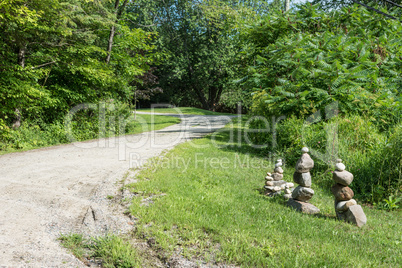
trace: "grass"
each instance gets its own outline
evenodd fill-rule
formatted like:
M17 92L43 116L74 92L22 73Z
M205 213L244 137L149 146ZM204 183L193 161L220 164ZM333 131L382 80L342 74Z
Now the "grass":
M138 176L139 182L128 187L137 194L130 208L131 214L139 219L136 235L140 237L153 238L156 242L154 248L168 256L179 251L184 257L214 262L234 264L246 267L398 267L402 261L402 241L401 210L392 211L378 210L367 206L363 207L368 220L368 224L361 228L336 220L332 197L329 189L313 183L315 194L311 202L321 209L321 213L315 216L305 215L286 207L281 197L271 198L263 195L262 189L266 172L273 170L273 164L261 155L258 150L252 149L243 143L239 146L229 142L229 132L222 131L214 135L179 145L161 158L154 159ZM293 167L285 167L285 180L292 181ZM152 198L153 203L148 206L143 205L143 198Z
M182 114L201 115L230 115L232 114L224 113L220 113L191 107L179 107L175 108L165 108L145 109L139 109L136 111L145 112L165 113L177 114L182 113Z
M64 235L59 238L61 244L82 261L87 262L90 260L95 260L101 262L102 267L109 268L119 267L123 268L142 267L141 262L136 250L132 247L130 243L119 237L111 235L111 236L102 237L86 239L80 234L71 234L67 235Z
M68 143L72 142L67 137L67 131L64 125L65 124L57 123L56 124L46 125L42 127L38 124L26 124L17 130L10 130L10 131L6 140L0 140L0 155L13 152L22 151ZM158 130L180 122L180 118L142 114L137 116L136 120L129 120L125 129L125 135L136 134L146 131L154 130ZM100 138L98 123L84 120L80 120L77 124L73 124L73 136L78 141L82 141ZM104 136L108 137L112 136L119 135L118 125L116 126L107 126L107 131Z

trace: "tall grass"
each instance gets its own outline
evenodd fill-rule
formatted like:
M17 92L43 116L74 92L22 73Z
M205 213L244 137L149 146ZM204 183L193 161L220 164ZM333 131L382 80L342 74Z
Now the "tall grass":
M343 117L337 117L327 121L322 121L312 124L306 124L304 120L294 117L287 118L279 123L276 130L277 146L265 148L269 151L273 151L285 157L288 165L294 165L302 147L307 146L313 151L326 155L322 157L317 157L312 153L316 163L315 168L313 172L319 183L327 187L333 182L327 174L334 169L335 158L341 158L349 171L353 173L355 178L351 186L359 200L374 203L380 203L386 198L393 195L400 195L402 184L401 172L402 168L402 123L398 124L387 131L382 131L368 119L360 116L351 115ZM272 139L272 132L264 133L251 133L254 142L263 143ZM257 128L261 126L261 122L255 122L251 125ZM338 134L334 139L334 133Z

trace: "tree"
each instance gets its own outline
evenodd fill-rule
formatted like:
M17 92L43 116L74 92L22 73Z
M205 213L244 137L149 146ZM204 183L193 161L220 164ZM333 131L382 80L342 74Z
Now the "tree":
M399 21L395 21L357 5L328 12L319 11L316 7L308 4L286 16L279 11L266 17L249 28L244 37L245 43L249 46L245 53L251 64L244 68L246 76L244 80L245 85L254 91L254 108L261 115L292 115L303 117L325 109L325 106L338 101L340 112L371 115L379 125L386 128L399 120L402 88L401 75L402 51L398 41L401 36L402 25Z
M352 0L315 0L311 3L315 4L319 4L324 10L338 9L342 7L355 5L357 3ZM359 0L359 2L370 5L377 5L375 4L381 5L387 8L397 7L396 6L395 4L400 5L402 5L402 0L376 0L375 2L372 0Z
M131 101L135 88L132 82L149 69L154 59L150 34L138 28L129 28L124 19L124 11L127 1L120 5L117 12L114 4L107 0L96 1L88 0L83 1L77 0L9 0L0 2L0 118L10 126L17 107L20 110L22 117L49 122L61 120L70 108L84 102L96 102L107 99L115 99L126 102ZM113 45L113 56L110 55Z
M187 1L168 0L151 3L147 1L137 1L132 7L132 13L139 14L132 26L141 25L146 28L150 28L158 34L157 44L159 49L165 53L166 57L162 65L158 69L160 84L164 91L171 96L171 101L189 104L194 100L194 95L204 109L214 110L224 90L228 85L233 75L233 67L230 63L233 59L236 53L233 35L235 12L233 8L223 1Z

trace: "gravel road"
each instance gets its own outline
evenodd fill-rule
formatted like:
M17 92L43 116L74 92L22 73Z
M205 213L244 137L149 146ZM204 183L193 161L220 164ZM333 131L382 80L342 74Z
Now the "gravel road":
M133 222L122 214L121 207L108 199L108 195L119 195L122 179L131 168L142 166L147 159L156 156L182 142L216 131L230 121L229 116L205 116L183 115L181 123L156 131L150 131L135 135L81 142L18 153L7 154L0 157L0 267L87 267L61 247L57 239L60 235L75 232L91 235L110 233L127 232L133 228Z

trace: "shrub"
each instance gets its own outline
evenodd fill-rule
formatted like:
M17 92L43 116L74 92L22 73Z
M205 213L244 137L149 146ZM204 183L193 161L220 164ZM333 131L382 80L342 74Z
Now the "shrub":
M401 124L388 132L380 132L377 126L364 116L352 116L338 117L312 124L306 123L304 119L293 116L281 121L276 127L276 138L277 146L266 149L284 157L286 164L293 167L300 155L300 150L304 145L310 148L312 156L315 161L315 167L312 171L315 183L327 188L333 184L331 171L333 171L336 158L341 158L349 171L353 173L355 178L351 186L355 193L357 198L372 203L378 202L391 195L399 192L402 185L401 174L402 162L402 129ZM269 143L272 139L272 132L258 132L249 134L255 144ZM252 123L252 128L262 128L261 120ZM333 139L334 129L337 133L337 138Z

